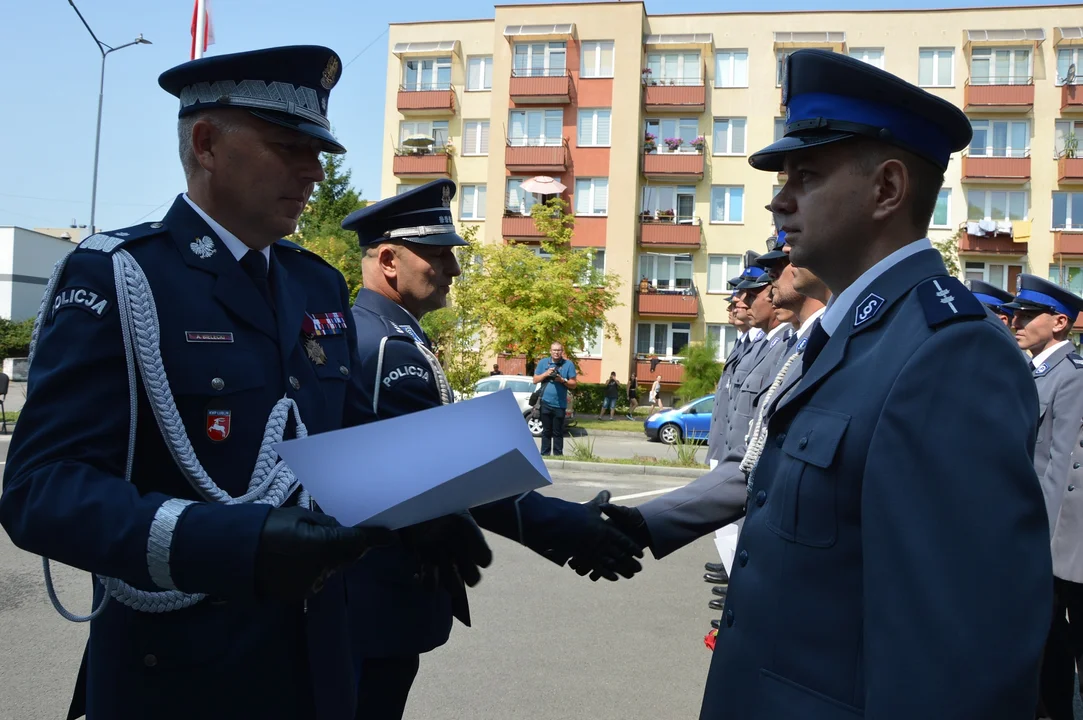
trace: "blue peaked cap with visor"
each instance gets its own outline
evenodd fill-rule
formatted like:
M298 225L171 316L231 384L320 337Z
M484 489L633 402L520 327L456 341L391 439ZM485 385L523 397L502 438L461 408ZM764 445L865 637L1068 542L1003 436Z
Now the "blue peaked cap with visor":
M785 154L793 151L859 137L864 137L897 146L927 160L942 171L946 170L951 154L968 147L972 136L971 123L965 114L951 103L874 66L843 54L817 49L802 49L787 57L782 84L782 100L786 110L785 134L782 138L750 156L748 161L756 169L774 172L782 171Z
M968 280L966 284L976 298L995 312L1009 315L1013 315L1013 309L1004 306L1013 301L1013 296L1009 293L992 284L976 280Z
M758 257L756 260L757 265L766 268L783 261L788 261L788 254L784 252L786 234L784 231L778 230L777 236L768 240L768 252Z
M455 183L448 179L438 179L354 211L342 221L341 226L344 230L357 232L359 245L363 247L381 242L399 240L415 244L438 246L459 246L468 244L456 231L450 206L455 193Z
M1053 313L1066 315L1074 322L1079 313L1083 312L1083 298L1068 291L1049 281L1037 276L1028 274L1020 274L1017 278L1017 293L1012 301L1003 306L1009 309L1036 312Z
M740 281L735 288L739 291L760 288L769 284L769 278L763 268L753 265L746 268L739 277Z

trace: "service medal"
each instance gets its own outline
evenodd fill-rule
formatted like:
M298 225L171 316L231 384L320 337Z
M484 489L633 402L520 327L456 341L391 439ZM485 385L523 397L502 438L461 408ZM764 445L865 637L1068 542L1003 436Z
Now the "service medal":
M314 336L310 336L305 339L304 345L307 356L312 362L318 366L325 365L327 358L326 353Z

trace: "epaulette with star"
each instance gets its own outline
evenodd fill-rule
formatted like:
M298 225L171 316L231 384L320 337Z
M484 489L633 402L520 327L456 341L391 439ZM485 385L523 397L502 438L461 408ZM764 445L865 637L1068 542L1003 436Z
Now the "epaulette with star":
M917 293L929 326L936 327L956 320L982 318L986 317L986 309L976 297L955 277L945 276L930 279L917 286Z
M168 232L164 222L155 221L104 233L96 233L86 238L76 247L76 251L85 251L90 250L108 254L128 243Z

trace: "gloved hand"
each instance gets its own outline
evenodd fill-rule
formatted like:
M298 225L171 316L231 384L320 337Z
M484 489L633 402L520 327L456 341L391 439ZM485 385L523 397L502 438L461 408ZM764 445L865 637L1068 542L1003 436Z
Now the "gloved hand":
M581 530L576 542L577 546L569 561L569 566L581 576L589 574L592 581L596 581L601 577L617 582L619 576L629 579L643 568L636 558L643 558L643 546L614 523L603 520L601 514L611 496L608 491L602 491L594 499L583 505L586 514L579 523Z
M481 579L480 568L488 567L492 560L492 554L482 532L469 512L441 517L399 530L402 545L416 554L425 570L442 569L438 576L457 575L467 586L474 587Z
M301 601L311 592L318 591L325 579L338 569L357 560L371 547L392 544L395 535L389 530L377 528L344 527L330 516L298 507L272 508L260 533L256 557L255 580L257 596L287 602Z
M607 502L601 506L601 512L607 516L610 522L616 525L620 530L633 539L636 543L645 548L649 548L651 543L649 530L641 513L636 507L615 505Z

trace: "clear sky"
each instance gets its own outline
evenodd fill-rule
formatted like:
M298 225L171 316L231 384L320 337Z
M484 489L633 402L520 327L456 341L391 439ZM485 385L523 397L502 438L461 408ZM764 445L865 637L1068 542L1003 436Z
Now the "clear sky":
M89 223L100 54L67 0L2 1L7 31L0 47L0 111L0 225L61 226ZM108 230L160 218L176 194L184 189L175 136L177 101L156 86L160 72L188 59L193 0L75 0L100 40L115 46L126 43L141 33L154 44L133 46L111 54L107 61L96 224ZM384 0L211 0L216 41L208 55L288 44L323 44L337 51L347 66L330 99L330 115L336 134L349 150L345 160L362 195L373 200L379 192L380 157L388 140L383 129L383 104L387 54L388 22L493 17L492 0L410 0L406 3ZM1048 4L1023 0L706 0L646 0L648 14L745 10L880 9ZM1083 17L1065 18L1065 25L1083 24Z

